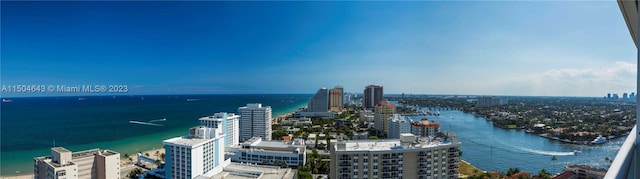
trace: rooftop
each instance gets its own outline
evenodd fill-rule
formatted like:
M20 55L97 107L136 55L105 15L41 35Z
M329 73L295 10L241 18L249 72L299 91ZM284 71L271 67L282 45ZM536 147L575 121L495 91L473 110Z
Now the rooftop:
M119 155L119 153L113 151L107 150L103 150L102 153L103 157L104 156Z
M198 120L215 121L223 121L223 118L222 117L214 116L204 116L206 117L202 117Z
M51 150L61 153L68 152L72 152L62 147L53 147L55 148L51 148Z
M399 139L381 140L353 140L339 143L338 145L344 144L344 148L338 147L335 149L338 151L383 151L392 150L415 149L430 148L435 147L449 145L457 143L460 144L456 140L455 143L451 141L441 140L435 140L429 141L425 138L419 138L417 141L409 145L403 144Z
M267 179L290 179L294 178L296 172L288 168L284 168L269 166L252 165L233 162L226 167L222 172L211 177L213 179L252 179L256 178Z
M184 136L185 137L177 137L169 139L163 141L164 144L169 144L185 146L195 146L206 142L210 140L214 140L215 139L210 139L192 138L188 137Z
M417 120L412 122L411 124L412 126L425 127L440 127L440 123L433 121L434 120L429 121L429 119L425 118L420 119L422 120Z
M264 147L277 148L281 148L285 149L287 148L299 146L303 146L304 148L304 144L302 143L295 143L280 141L263 141L256 145L254 146L257 147ZM294 140L292 140L292 142L297 142Z
M93 149L82 151L72 153L72 159L84 158L85 157L92 157L100 152L100 149L96 148L97 149Z
M294 139L290 141L262 141L261 138L255 137L237 146L229 147L230 149L241 150L265 151L271 152L290 153L298 150L303 152L306 146L303 139Z

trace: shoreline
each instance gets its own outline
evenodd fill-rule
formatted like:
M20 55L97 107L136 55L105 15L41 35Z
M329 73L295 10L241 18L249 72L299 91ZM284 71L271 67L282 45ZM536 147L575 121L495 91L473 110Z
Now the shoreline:
M155 158L155 151L159 151L159 154L165 153L161 140L157 142L147 143L146 141L152 140L154 141L158 138L166 139L167 138L181 136L187 133L186 130L178 132L177 131L170 131L163 133L158 133L142 136L138 136L110 141L106 141L91 145L81 144L80 147L83 150L96 148L100 148L104 150L112 150L120 153L121 161L121 174L125 166L128 167L137 161L137 153L142 150L142 154L149 153L151 158ZM33 167L28 170L21 170L21 173L0 173L0 179L33 179ZM273 120L280 118L281 119L291 115L300 108L306 106L306 101L305 103L295 104L288 108L284 108L282 112L278 112L276 117L273 118ZM131 163L127 163L130 161L123 158L126 153L132 158ZM114 143L124 143L125 145L106 147L103 145L114 145ZM31 156L29 157L43 156L47 155L47 153L42 153L42 155ZM78 146L68 146L72 148L78 148ZM33 166L32 160L30 165ZM129 173L128 172L123 174L125 175ZM61 147L67 147L66 145Z
M585 146L590 146L597 145L599 144L593 144L589 143L592 141L570 141L567 139L561 139L556 137L552 137L544 135L545 133L541 134L533 134L533 135L551 140L559 141L560 142L570 144ZM476 117L485 119L486 121L491 122L491 123L493 127L502 129L507 130L525 130L522 128L509 128L504 126L496 125L494 121L490 119L485 116L474 113L465 112L465 111L454 108L450 108L449 110L455 110L460 111L466 114L470 114ZM612 137L613 138L607 138L607 141L628 136L630 134L626 133L625 134Z

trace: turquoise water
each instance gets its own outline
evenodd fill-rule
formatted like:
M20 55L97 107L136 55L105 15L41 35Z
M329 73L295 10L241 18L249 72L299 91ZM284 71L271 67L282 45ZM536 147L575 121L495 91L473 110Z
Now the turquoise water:
M510 130L494 127L491 122L479 117L459 111L451 110L442 110L440 116L426 116L428 118L437 121L441 123L441 130L449 130L454 131L462 143L460 148L463 152L461 159L468 161L483 170L498 171L504 172L509 168L517 167L524 171L531 172L536 175L543 168L551 172L560 172L564 165L573 164L585 164L600 168L608 168L608 164L605 160L606 156L613 160L625 139L625 137L614 139L602 145L579 145L567 144L526 133L522 130ZM574 150L583 151L578 156L573 154ZM425 116L413 116L412 119L419 119ZM556 162L551 160L552 156L557 156Z
M49 97L27 98L12 98L14 103L1 103L1 114L0 176L7 176L33 173L33 157L48 155L50 149L53 145L67 148L74 151L96 148L110 149L125 154L133 154L140 151L161 147L163 139L184 135L188 128L199 124L198 118L218 112L236 112L237 108L246 104L259 102L266 106L272 106L274 117L297 109L306 105L311 95L162 95L155 96L119 96L83 97L87 100L79 100L79 97ZM167 121L155 122L163 126L153 126L128 123L130 120L149 121L166 117Z

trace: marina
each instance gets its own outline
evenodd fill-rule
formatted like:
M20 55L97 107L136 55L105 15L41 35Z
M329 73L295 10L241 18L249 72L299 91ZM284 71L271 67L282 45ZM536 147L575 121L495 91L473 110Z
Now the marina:
M454 131L462 143L460 150L464 152L461 159L469 162L480 169L490 171L505 171L509 168L517 167L528 172L536 173L542 169L556 173L561 172L563 165L576 164L583 164L592 166L598 168L604 168L608 167L609 163L605 158L614 158L621 145L626 137L612 139L605 143L598 145L579 145L561 142L540 137L535 134L525 133L524 130L512 130L495 127L491 122L479 117L456 110L440 110L441 116L411 116L413 120L420 119L424 117L441 123L441 131L449 130ZM555 161L550 160L554 155L558 159Z

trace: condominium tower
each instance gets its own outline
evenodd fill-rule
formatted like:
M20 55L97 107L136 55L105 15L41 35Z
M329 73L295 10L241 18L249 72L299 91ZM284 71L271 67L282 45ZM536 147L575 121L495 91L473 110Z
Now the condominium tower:
M329 90L329 111L334 112L341 112L343 109L344 103L343 98L344 96L343 91L343 87L341 86L337 86L334 88Z
M400 134L405 133L411 133L411 121L408 117L400 115L401 114L393 114L387 121L387 138L390 139L398 139L400 138Z
M417 179L438 178L454 179L458 177L458 149L461 143L451 134L447 137L430 140L423 138L417 138L414 134L401 134L400 139L390 140L352 140L339 142L330 147L330 173L329 178L338 179L355 179L378 178L413 178Z
M417 136L422 137L430 137L432 138L436 136L440 131L440 123L434 121L430 121L426 118L422 118L421 120L417 120L412 122L411 125L411 133Z
M495 106L504 105L508 104L508 99L506 98L497 97L481 96L483 97L478 97L477 100L476 106L479 107L491 107Z
M320 88L308 103L308 105L306 111L309 112L327 112L329 109L329 93L328 89L324 88Z
M189 136L171 138L163 141L166 155L165 161L165 172L166 178L177 179L190 179L200 177L208 178L221 172L225 166L230 165L231 159L225 159L225 145L223 129L222 125L223 121L219 118L211 124L214 128L200 126L189 129Z
M272 124L272 110L270 106L263 106L259 103L250 103L243 107L238 107L238 113L240 116L239 127L240 125L240 141L242 142L250 139L254 137L261 137L267 141L271 140L271 136L272 130L271 128Z
M365 87L363 98L363 105L365 109L372 109L377 105L383 100L383 88L382 86L374 85L369 85Z
M201 125L206 127L213 128L217 128L218 121L222 121L222 131L226 134L225 139L225 146L230 147L239 145L239 134L240 136L239 127L239 122L240 116L233 113L219 112L221 113L216 113L212 116L208 116L200 118Z
M61 147L51 148L51 156L36 157L34 160L34 179L41 179L64 178L69 179L116 179L120 178L120 153L109 150L94 149L77 152L73 152Z
M387 101L383 101L382 104L376 105L376 106L374 110L374 128L379 131L383 132L383 133L387 131L387 119L389 119L396 112L396 108L394 104L392 104Z

